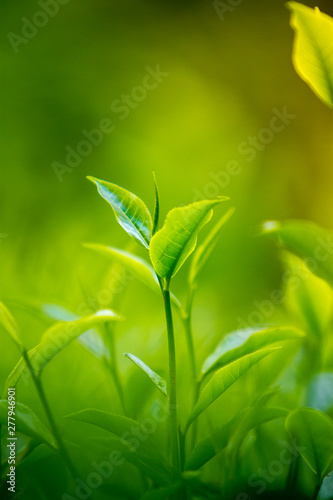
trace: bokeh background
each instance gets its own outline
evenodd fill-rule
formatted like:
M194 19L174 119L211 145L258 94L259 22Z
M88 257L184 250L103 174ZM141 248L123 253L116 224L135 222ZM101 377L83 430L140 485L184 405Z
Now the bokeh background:
M273 288L280 286L281 270L277 251L270 241L257 236L259 224L266 219L308 218L328 228L333 228L332 113L295 74L291 59L293 34L289 24L289 14L282 0L245 0L221 17L211 1L198 0L140 1L119 0L69 1L59 6L59 12L15 51L7 34L21 35L24 18L30 20L42 8L35 2L2 0L0 10L2 33L0 55L2 68L0 82L2 111L0 142L1 158L0 207L0 295L18 319L29 347L37 343L45 325L21 305L33 300L66 304L75 312L83 301L82 287L86 287L91 297L97 296L108 273L108 261L81 247L81 242L98 242L119 246L127 244L127 236L116 223L111 210L85 178L90 175L117 183L138 194L152 209L154 201L152 171L155 170L160 188L162 217L173 207L188 203L201 196L228 195L236 209L201 280L194 319L198 345L203 354L226 332L237 327L240 317L246 319L257 301L265 300ZM148 352L152 361L158 344L164 338L162 306L158 298L131 280L122 308L127 320L119 328L120 352L131 349L138 355ZM70 351L61 355L47 374L57 402L55 411L59 414L82 407L82 401L75 401L78 384L101 406L105 405L105 386L91 376L98 369L86 352L72 362ZM54 162L65 163L67 146L75 150L84 137L83 130L96 129L104 118L112 120L115 128L70 172L64 172L61 182L54 171ZM240 145L269 125L275 110L285 109L296 117L249 161L249 156L240 153ZM130 111L125 120L109 106L141 85L149 67L158 67L169 75ZM1 335L2 360L0 378L2 383L20 354ZM225 170L230 161L238 161L241 172L222 187L213 182L213 176ZM303 1L333 15L332 1ZM175 281L175 289L181 298L184 291L184 269ZM120 358L121 373L132 373L133 367ZM75 380L65 392L62 385L72 374ZM36 398L22 389L22 398Z

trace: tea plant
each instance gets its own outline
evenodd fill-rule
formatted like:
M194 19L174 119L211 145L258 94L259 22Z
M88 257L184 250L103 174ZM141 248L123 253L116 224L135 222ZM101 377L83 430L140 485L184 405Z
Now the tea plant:
M125 269L160 297L164 312L168 351L166 356L161 346L158 363L162 370L167 366L167 377L149 366L148 358L140 359L136 352L126 352L125 356L143 375L167 405L167 432L162 423L151 433L128 404L133 395L125 390L126 384L118 365L119 350L114 329L117 322L127 320L118 311L120 303L111 296L108 306L89 299L89 293L83 285L86 302L85 314L79 315L58 304L29 304L33 311L56 322L46 330L37 346L29 350L23 341L25 332L18 327L8 308L0 302L0 324L16 346L21 357L7 378L0 402L0 435L1 495L7 495L6 431L8 422L8 390L23 382L33 385L40 402L42 415L17 400L15 410L16 428L20 438L17 460L18 471L23 472L36 463L38 468L45 457L58 457L65 471L59 466L57 472L65 483L62 500L85 498L140 498L144 500L191 499L232 499L273 498L275 493L284 498L309 498L327 500L333 499L333 342L333 234L307 221L265 222L261 233L275 239L282 250L284 292L271 325L261 324L228 333L219 332L219 341L208 357L198 351L192 316L196 291L200 285L200 275L235 209L227 210L197 245L203 229L228 198L224 197L196 202L170 210L160 228L160 198L155 176L155 206L153 215L138 196L111 182L89 177L103 199L110 205L119 224L136 244L136 251L93 243L83 246L111 260L113 264ZM55 357L75 342L80 342L97 361L101 369L107 368L119 400L121 412L114 412L88 407L68 415L61 423L55 418L42 379L43 371ZM291 1L292 25L296 31L293 57L296 70L326 105L333 106L333 20L320 12ZM83 482L86 472L85 460L79 460L77 447L89 450L92 463L102 456L104 465L98 465L100 483L94 492ZM184 274L184 262L188 263L185 298L181 300L173 293L173 278L179 272ZM47 494L38 490L18 493L21 498L60 498L52 483ZM89 429L83 440L74 435L69 442L64 428L69 422L81 429ZM187 359L179 356L179 343L184 337L187 348ZM180 370L190 374L190 386L178 375ZM114 452L113 467L104 458ZM111 478L111 471L117 466L118 475ZM129 466L124 479L120 468ZM147 407L140 412L147 417Z

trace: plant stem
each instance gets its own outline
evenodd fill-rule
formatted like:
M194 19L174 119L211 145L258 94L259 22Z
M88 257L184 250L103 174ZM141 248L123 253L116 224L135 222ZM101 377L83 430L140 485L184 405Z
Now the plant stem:
M114 332L110 327L109 323L105 323L106 336L107 344L110 353L110 357L107 363L111 373L118 395L124 414L127 415L127 411L125 401L123 389L121 384L117 360L117 356L114 338Z
M171 439L172 457L173 464L176 469L179 469L180 465L179 456L178 430L177 411L177 402L176 379L176 356L173 321L172 315L170 294L169 287L167 286L162 290L164 302L168 338L169 360L169 408L170 430Z
M21 352L31 375L36 388L38 394L51 428L52 432L57 444L59 452L74 479L78 478L78 474L74 465L70 457L60 434L57 427L55 420L48 402L40 379L36 374L32 365L27 351L25 349Z
M190 287L186 309L186 310L182 315L182 320L183 326L185 333L190 361L191 370L192 376L193 398L193 407L196 403L199 395L200 389L200 384L197 380L197 371L196 358L193 338L192 321L192 312L194 293L194 288ZM195 445L197 433L197 420L193 424L192 434L192 438L191 449Z
M186 313L186 314L183 318L183 325L186 337L187 345L189 354L191 369L193 386L195 387L197 379L196 359L194 346L193 339L192 324L191 313Z

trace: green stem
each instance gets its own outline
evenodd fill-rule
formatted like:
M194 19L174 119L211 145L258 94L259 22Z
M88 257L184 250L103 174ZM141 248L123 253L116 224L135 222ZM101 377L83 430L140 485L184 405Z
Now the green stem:
M110 357L107 364L112 376L118 395L125 416L127 413L123 389L120 380L119 370L117 360L117 356L114 338L114 332L110 327L109 323L105 323L106 339L107 345L109 349Z
M167 285L166 288L162 289L165 311L168 338L169 360L169 410L170 432L171 438L172 458L173 464L176 469L179 469L180 465L179 456L178 430L177 411L177 402L176 379L176 356L173 321L172 314L170 294L169 288Z
M193 387L195 388L197 377L196 359L193 338L191 313L186 313L183 318L183 325L186 337L187 345L189 354L190 362L192 377Z
M186 310L182 315L182 320L183 326L185 333L190 362L192 378L193 398L193 407L196 403L199 395L200 389L200 384L197 380L197 370L196 357L193 338L192 319L192 313L194 293L194 288L190 286ZM197 434L197 420L193 423L192 435L191 450L195 445Z
M38 394L51 428L53 434L57 444L59 452L74 479L78 478L78 474L74 465L70 457L63 441L59 432L53 415L45 394L40 378L36 374L32 365L27 351L23 349L22 354L31 375L36 388Z

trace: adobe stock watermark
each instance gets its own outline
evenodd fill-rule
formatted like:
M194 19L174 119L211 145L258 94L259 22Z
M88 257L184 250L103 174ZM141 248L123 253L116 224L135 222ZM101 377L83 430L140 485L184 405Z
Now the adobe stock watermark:
M286 297L282 289L278 288L272 291L266 300L253 302L253 309L246 319L239 317L237 319L239 329L254 327L264 323L274 314L276 307L281 306L286 301ZM323 262L329 258L333 253L333 237L329 234L326 240L320 237L316 239L318 244L315 249L312 257L308 257L304 259L304 262L310 271L315 274L318 269L320 262ZM281 283L282 283L282 287L288 284L290 290L293 291L299 288L303 282L309 278L309 273L296 266L294 270L288 269L283 273Z
M64 175L70 173L81 164L84 159L92 154L94 149L102 144L105 136L111 134L117 128L113 118L106 117L101 120L96 128L91 130L84 129L81 131L82 139L73 147L69 145L65 148L66 155L63 162L54 161L51 165L59 182L63 182ZM169 73L161 70L159 64L154 68L150 66L145 67L146 73L142 80L141 84L133 87L129 94L123 94L118 98L113 100L110 106L110 111L122 121L126 119L147 97L148 93L156 89L169 75Z
M124 453L120 450L114 449L108 454L107 458L100 462L93 461L91 464L91 470L84 480L79 477L75 479L76 485L75 496L65 493L61 495L61 500L86 500L91 497L96 490L106 481L111 477L115 469L130 461L124 457ZM128 454L137 452L144 442L157 431L158 425L167 421L170 415L168 401L155 400L150 410L151 417L147 417L141 422L132 426L130 430L122 434L120 438L120 444L126 446Z
M60 9L60 6L67 4L70 0L39 0L38 3L39 10L34 13L31 19L24 17L21 18L22 24L20 34L8 32L7 37L15 53L18 54L21 46L28 44L30 40L36 37L41 29L47 26L49 20L55 17L58 13Z
M273 142L277 135L284 131L291 122L296 119L296 115L289 113L285 105L282 110L275 108L272 111L272 116L267 126L260 129L256 135L249 135L246 140L242 141L237 147L237 151L239 155L244 157L248 163L253 162L259 153L262 152ZM239 160L233 159L227 163L226 167L219 171L210 171L209 174L211 181L207 183L201 192L198 188L193 188L194 197L194 201L210 198L214 198L221 194L221 190L225 189L233 179L243 172L243 168Z
M241 5L244 1L245 0L228 0L224 1L218 0L214 0L213 3L214 8L220 20L223 21L225 20L225 15L229 13L233 13L237 7Z
M0 246L4 239L5 240L7 237L8 239L8 234L2 233L0 233Z
M296 448L296 440L291 444L286 441L282 441L283 448L280 453L278 459L270 461L266 469L258 469L256 473L251 474L248 479L247 486L254 489L255 498L259 495L264 493L267 489L269 484L273 483L277 478L283 474L286 470L298 457L300 451L304 451L305 447L300 447ZM236 496L235 500L251 500L250 494L246 492L242 492Z

